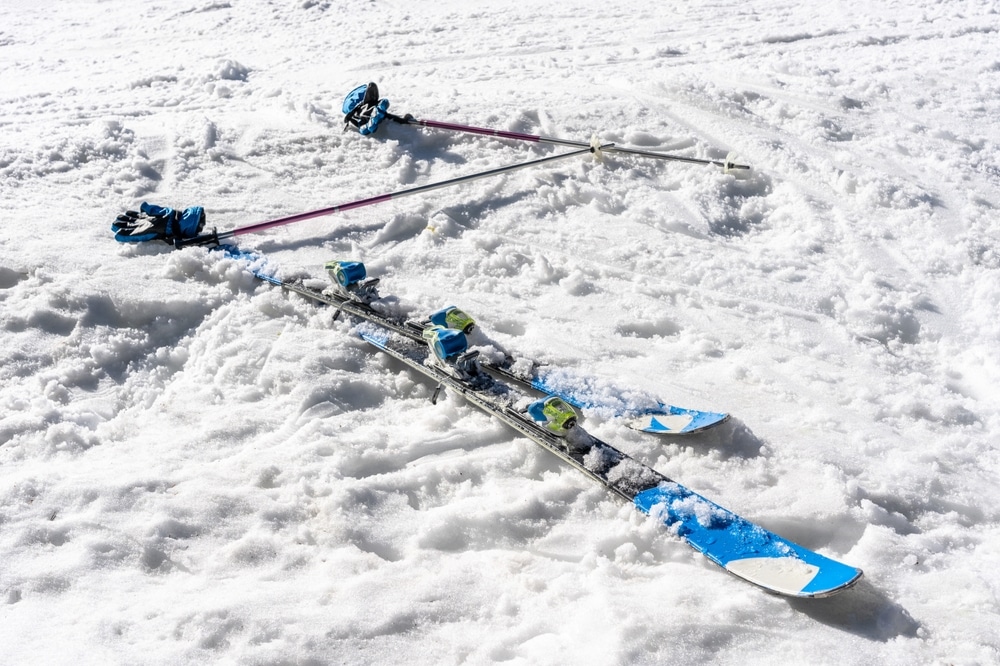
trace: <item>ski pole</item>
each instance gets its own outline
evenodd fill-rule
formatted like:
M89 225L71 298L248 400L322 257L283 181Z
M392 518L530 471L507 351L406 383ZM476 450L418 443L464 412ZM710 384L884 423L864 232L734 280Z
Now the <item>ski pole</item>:
M477 127L439 121L418 119L409 114L402 116L386 113L386 117L400 124L415 125L430 128L441 129L532 142L537 142L576 147L583 147L591 144L583 142L494 129ZM613 146L602 148L608 152L616 152L663 160L697 164L706 164L722 167L725 172L738 169L749 170L751 166L732 162L731 155L723 161L698 159L656 152L622 147Z
M174 243L176 248L194 245L218 244L223 241L241 235L258 232L284 225L354 209L403 197L476 180L587 153L594 153L612 148L613 144L581 144L587 147L576 150L544 157L526 162L501 167L478 173L420 186L316 210L221 232L215 231L186 239L177 239Z

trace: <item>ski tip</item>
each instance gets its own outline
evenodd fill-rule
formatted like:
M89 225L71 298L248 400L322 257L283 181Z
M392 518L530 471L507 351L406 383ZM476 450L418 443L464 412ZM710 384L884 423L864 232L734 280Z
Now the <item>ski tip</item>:
M729 561L723 566L729 573L771 592L781 595L802 598L819 598L828 597L853 587L863 576L862 570L825 558L817 564L816 557L811 557L812 562L793 556L785 557L750 557Z
M689 410L665 405L659 410L651 411L633 419L628 422L629 427L646 433L676 435L697 433L722 424L729 420L730 415L725 413L704 412L696 410Z
M863 575L860 569L844 564L787 540L710 501L674 482L665 482L639 493L632 499L639 510L659 519L690 545L731 574L772 593L799 598L820 598L830 596L854 586Z

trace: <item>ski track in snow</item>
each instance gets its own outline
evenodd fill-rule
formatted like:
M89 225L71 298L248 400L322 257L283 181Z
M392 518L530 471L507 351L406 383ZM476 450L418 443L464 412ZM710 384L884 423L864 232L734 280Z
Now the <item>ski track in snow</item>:
M998 413L1000 138L1000 19L992 2L890 2L864 10L847 3L490 3L200 1L185 3L8 0L0 8L0 637L6 663L659 663L1000 664L1000 517ZM799 543L866 570L859 587L826 600L784 601L727 576L656 524L452 395L430 405L433 388L395 362L372 354L344 320L255 280L237 262L201 248L120 247L109 232L113 217L145 200L171 206L202 205L222 230L519 162L565 149L386 124L374 138L341 132L343 95L372 79L399 114L587 141L591 138L712 160L733 150L754 169L732 177L713 168L624 157L565 161L240 238L289 275L317 276L330 258L363 260L396 306L423 313L453 303L475 315L488 338L518 353L687 406L733 413L727 425L690 438L651 438L592 415L587 428L691 489Z

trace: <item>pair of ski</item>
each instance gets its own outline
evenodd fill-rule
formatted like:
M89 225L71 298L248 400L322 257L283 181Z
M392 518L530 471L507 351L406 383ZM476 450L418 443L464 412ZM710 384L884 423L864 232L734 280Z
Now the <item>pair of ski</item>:
M377 280L367 280L363 266L353 262L330 262L333 290L319 290L299 280L280 280L264 270L251 266L251 272L259 279L362 320L358 328L361 337L373 347L397 359L436 384L439 390L447 389L514 429L664 525L710 560L736 576L773 593L795 597L813 598L830 596L853 586L862 577L862 570L841 563L792 542L708 500L586 432L576 420L560 410L558 398L536 399L518 387L526 385L541 390L531 377L511 371L511 363L490 363L468 348L464 332L441 324L457 322L467 331L472 320L460 315L449 322L443 310L424 321L402 320L379 312L371 306L378 301ZM230 248L229 256L250 260L252 255ZM723 422L727 415L714 415L720 418L713 425ZM692 410L679 410L689 416ZM698 420L692 417L686 427Z

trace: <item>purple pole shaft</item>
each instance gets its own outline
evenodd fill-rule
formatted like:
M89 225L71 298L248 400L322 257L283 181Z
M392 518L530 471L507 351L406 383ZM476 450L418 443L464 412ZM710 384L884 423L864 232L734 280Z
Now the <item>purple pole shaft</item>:
M527 134L500 130L488 128L483 128L439 121L414 119L410 122L426 127L484 135L533 142L541 142L543 137Z
M390 201L395 195L390 193L356 201L307 212L273 220L259 223L235 229L230 232L230 236L236 236L263 231L274 227L281 226L314 218L354 209L374 204Z
M223 232L214 232L193 238L176 240L175 247L179 248L191 245L199 245L215 243L237 236L256 232L305 220L350 210L407 196L504 173L574 156L594 152L599 149L589 145L583 148L499 168L394 192L268 221L258 223ZM605 150L614 144L608 144L598 147Z

